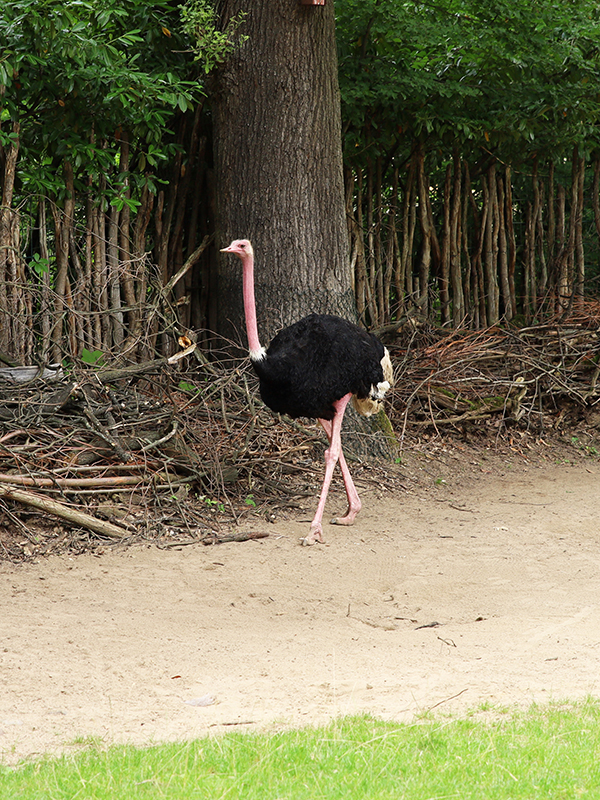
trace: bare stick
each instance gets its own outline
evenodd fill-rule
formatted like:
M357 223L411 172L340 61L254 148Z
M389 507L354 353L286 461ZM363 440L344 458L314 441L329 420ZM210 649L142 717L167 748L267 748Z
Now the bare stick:
M176 419L173 423L171 431L161 438L156 441L152 442L141 447L141 452L146 452L151 449L156 448L163 444L172 438L177 432L178 428L178 423Z
M449 697L445 698L427 709L427 711L431 711L444 703L448 702L451 700L455 699L465 693L468 689L467 687L459 692Z
M109 433L100 422L90 407L87 406L82 410L89 423L89 427L112 448L121 461L125 463L132 459L132 455L124 450L117 438Z
M113 524L96 518L86 513L76 510L58 502L38 495L28 491L6 486L0 486L0 496L35 508L66 520L74 524L88 529L98 534L114 539L122 539L128 535L128 531Z
M212 538L207 539L203 541L203 545L209 545L230 542L240 542L265 538L269 536L268 532L256 531L254 532L242 532L235 534L221 536L216 535Z
M0 473L0 483L15 484L40 488L47 487L68 488L112 487L116 488L122 486L136 486L144 483L144 479L137 476L112 476L85 478L71 478L29 477L16 474L4 474Z
M197 346L195 343L169 357L165 357L117 369L102 369L97 371L96 375L102 383L109 383L124 378L131 378L148 372L152 372L173 364L185 357L196 351ZM200 359L202 364L204 362Z

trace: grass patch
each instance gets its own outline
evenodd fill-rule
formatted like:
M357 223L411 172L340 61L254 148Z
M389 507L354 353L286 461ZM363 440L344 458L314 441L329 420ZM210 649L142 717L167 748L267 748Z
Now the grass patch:
M274 800L367 799L372 800L524 799L563 800L600 797L600 701L590 699L581 703L534 706L526 712L478 710L463 718L426 719L413 724L394 724L367 717L344 718L321 728L288 731L274 734L237 734L141 749L130 746L116 746L103 750L96 745L76 754L24 764L14 768L0 767L0 798L35 800L128 800L140 798Z

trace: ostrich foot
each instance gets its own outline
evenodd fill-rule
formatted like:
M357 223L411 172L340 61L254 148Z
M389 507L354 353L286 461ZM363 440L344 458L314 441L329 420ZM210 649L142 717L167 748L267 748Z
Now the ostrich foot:
M336 517L331 519L330 522L331 524L336 525L350 526L354 524L356 514L347 514L343 517Z
M322 528L320 524L317 526L311 526L311 529L309 533L306 537L301 538L301 544L304 546L309 546L314 544L318 542L320 543L324 543Z
M349 526L353 525L356 517L361 508L360 500L357 504L353 504L348 507L346 514L342 517L336 517L331 520L331 524Z

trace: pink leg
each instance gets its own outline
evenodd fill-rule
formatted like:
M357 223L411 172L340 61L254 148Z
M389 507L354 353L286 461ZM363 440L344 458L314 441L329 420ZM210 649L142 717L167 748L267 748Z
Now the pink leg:
M322 519L329 488L336 463L340 461L349 502L349 508L346 516L337 520L338 524L352 524L354 518L360 507L360 502L343 455L341 445L341 427L345 409L351 397L350 393L334 403L335 415L332 421L320 420L330 441L330 446L325 453L325 474L318 506L308 536L302 540L303 544L313 544L318 541L323 543L322 524Z
M348 507L345 516L332 519L330 524L347 525L352 525L356 516L361 509L362 505L357 491L354 484L341 447L340 445L339 463L342 473L348 501ZM331 421L325 420L319 420L331 443L332 425Z

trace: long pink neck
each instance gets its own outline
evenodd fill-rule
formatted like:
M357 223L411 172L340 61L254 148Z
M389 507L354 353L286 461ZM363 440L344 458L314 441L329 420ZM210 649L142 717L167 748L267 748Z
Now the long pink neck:
M250 254L243 258L243 295L247 334L248 342L251 358L262 358L264 354L264 350L260 343L258 334L254 288L254 256Z

